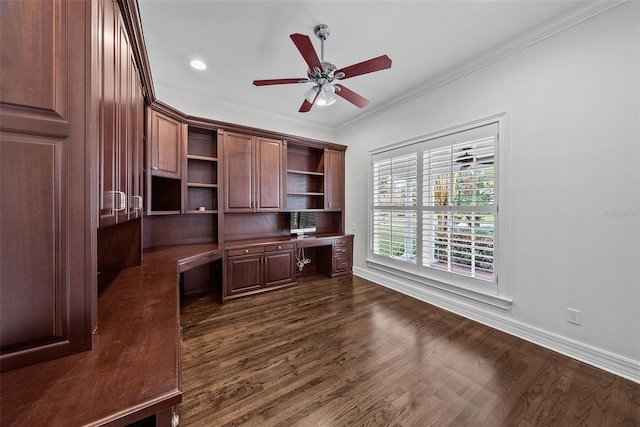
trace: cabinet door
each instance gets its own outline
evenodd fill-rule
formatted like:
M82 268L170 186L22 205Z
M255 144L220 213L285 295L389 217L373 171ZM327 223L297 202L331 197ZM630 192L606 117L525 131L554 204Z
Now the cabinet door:
M231 257L227 258L227 294L232 295L239 294L259 289L262 285L261 269L262 255L242 257Z
M131 65L130 72L131 77L132 101L130 105L131 111L131 125L129 129L131 141L129 158L131 162L129 183L130 187L127 193L128 201L129 218L133 219L142 217L143 201L142 197L143 191L143 169L142 165L143 161L143 129L144 103L142 86L137 69L134 64L133 58L131 58Z
M324 211L341 211L343 208L343 203L344 197L343 193L344 185L344 153L336 150L326 149L324 154L325 170L324 174L325 184L324 196L325 202Z
M151 175L168 178L181 179L182 151L182 123L156 111L149 109L149 129L148 134L150 138L149 149Z
M256 211L273 211L275 212L283 210L283 144L281 140L277 140L262 138L256 138L256 156L255 167L256 171L255 178L255 191L257 202Z
M88 126L98 121L93 115L93 104L87 105L88 77L86 69L88 46L92 39L87 21L95 2L71 2L60 0L43 2L20 1L2 5L0 17L0 39L2 43L2 77L0 81L0 222L0 367L4 371L90 349L94 314L92 304L96 299L95 237L98 201L96 190L88 185L97 178L94 155L97 148L93 144L98 139L96 128Z
M247 135L229 132L225 132L223 138L224 180L224 186L225 212L254 212L255 202L253 193L254 171L254 141L253 137Z
M131 179L133 144L132 136L130 132L132 128L131 118L132 90L132 84L130 72L131 65L130 54L131 50L126 29L120 15L118 14L117 24L116 45L117 55L116 68L117 72L116 79L116 112L117 120L116 143L117 147L116 174L116 222L121 223L129 220L129 198L132 186Z
M109 0L98 3L102 9L101 20L103 31L99 42L100 62L100 70L102 74L102 87L99 95L101 99L100 115L102 126L99 143L99 227L107 227L116 223L116 202L119 202L117 171L117 144L116 111L117 99L116 95L117 59L116 39L118 22L115 2Z
M265 256L265 286L274 286L293 282L295 278L294 250L282 252L268 253Z

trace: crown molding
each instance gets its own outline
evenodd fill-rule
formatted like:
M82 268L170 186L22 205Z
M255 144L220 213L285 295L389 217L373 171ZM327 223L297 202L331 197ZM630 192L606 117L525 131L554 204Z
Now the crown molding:
M421 85L402 94L392 100L373 109L367 111L353 119L345 122L337 127L335 131L340 132L368 120L447 84L529 47L623 3L628 0L609 0L591 2L580 8L562 16L545 26L539 28L509 42L496 49L480 54L458 66L428 80Z

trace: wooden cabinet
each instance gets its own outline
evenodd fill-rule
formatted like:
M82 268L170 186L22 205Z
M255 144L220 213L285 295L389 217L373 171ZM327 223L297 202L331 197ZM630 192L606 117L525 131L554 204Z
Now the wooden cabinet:
M295 278L295 261L294 246L291 242L286 244L277 244L269 245L264 247L264 286L268 287L292 283Z
M277 212L283 209L282 193L283 181L283 142L279 140L252 136L233 132L224 132L223 141L225 213L260 212Z
M100 227L104 227L138 218L142 215L142 157L143 101L142 88L125 25L119 12L117 3L111 0L96 2L96 7L100 9L99 24L103 31L100 35L96 53L98 60L98 70L95 75L101 75L102 81L99 91L99 116L101 125L99 142L99 191Z
M179 214L182 210L182 180L183 142L186 126L182 122L157 111L151 108L147 108L147 122L146 126L147 144L147 214L154 215Z
M324 211L342 211L344 204L344 152L330 149L324 149Z
M294 243L285 243L256 246L251 246L232 249L226 251L226 268L223 286L223 299L231 298L242 295L246 295L267 290L271 287L288 285L295 282L295 266Z
M346 236L334 237L332 245L327 247L318 248L318 261L317 270L322 273L330 277L335 277L352 274L353 254L353 235L344 235Z
M96 280L96 232L98 225L97 166L98 114L91 84L90 55L93 51L89 20L92 15L93 2L71 2L59 0L46 2L15 2L3 5L0 17L0 39L2 43L2 76L0 83L0 217L0 367L4 371L90 349L95 322Z
M149 147L149 168L151 175L160 177L180 179L181 177L183 124L179 121L152 109L148 109L148 121L150 142Z
M263 283L262 274L263 252L262 247L246 248L227 251L227 272L226 289L225 296L231 296L246 293L260 289Z

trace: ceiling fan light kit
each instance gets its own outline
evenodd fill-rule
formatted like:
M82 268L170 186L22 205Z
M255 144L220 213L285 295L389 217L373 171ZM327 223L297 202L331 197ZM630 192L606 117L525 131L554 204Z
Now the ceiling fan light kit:
M360 75L391 68L391 60L388 56L384 55L343 68L339 69L332 63L324 59L324 41L331 35L331 30L327 25L321 24L314 27L314 32L321 42L321 54L319 59L308 35L299 34L291 34L290 37L308 65L307 78L295 78L260 80L254 80L252 84L259 86L285 84L314 83L313 87L305 92L305 99L298 112L308 112L314 104L320 106L329 106L336 102L335 94L350 102L360 108L364 108L370 101L334 81L342 80Z

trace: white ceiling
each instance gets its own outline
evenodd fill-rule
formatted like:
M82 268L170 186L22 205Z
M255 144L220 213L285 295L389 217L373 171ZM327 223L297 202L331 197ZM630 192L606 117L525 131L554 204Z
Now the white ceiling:
M237 1L139 0L139 7L156 96L161 101L168 98L209 105L305 126L335 131L430 89L438 85L517 50L610 6L614 2L569 0L555 1L285 1ZM320 57L320 42L312 32L317 24L328 24L332 32L325 44L325 58L341 68L384 54L393 59L391 69L346 79L343 84L371 101L368 107L361 110L341 98L330 107L315 107L308 113L297 112L311 83L257 87L252 85L253 79L305 78L307 66L288 35L295 33L309 34ZM203 60L209 67L204 71L193 70L188 63L195 58Z

